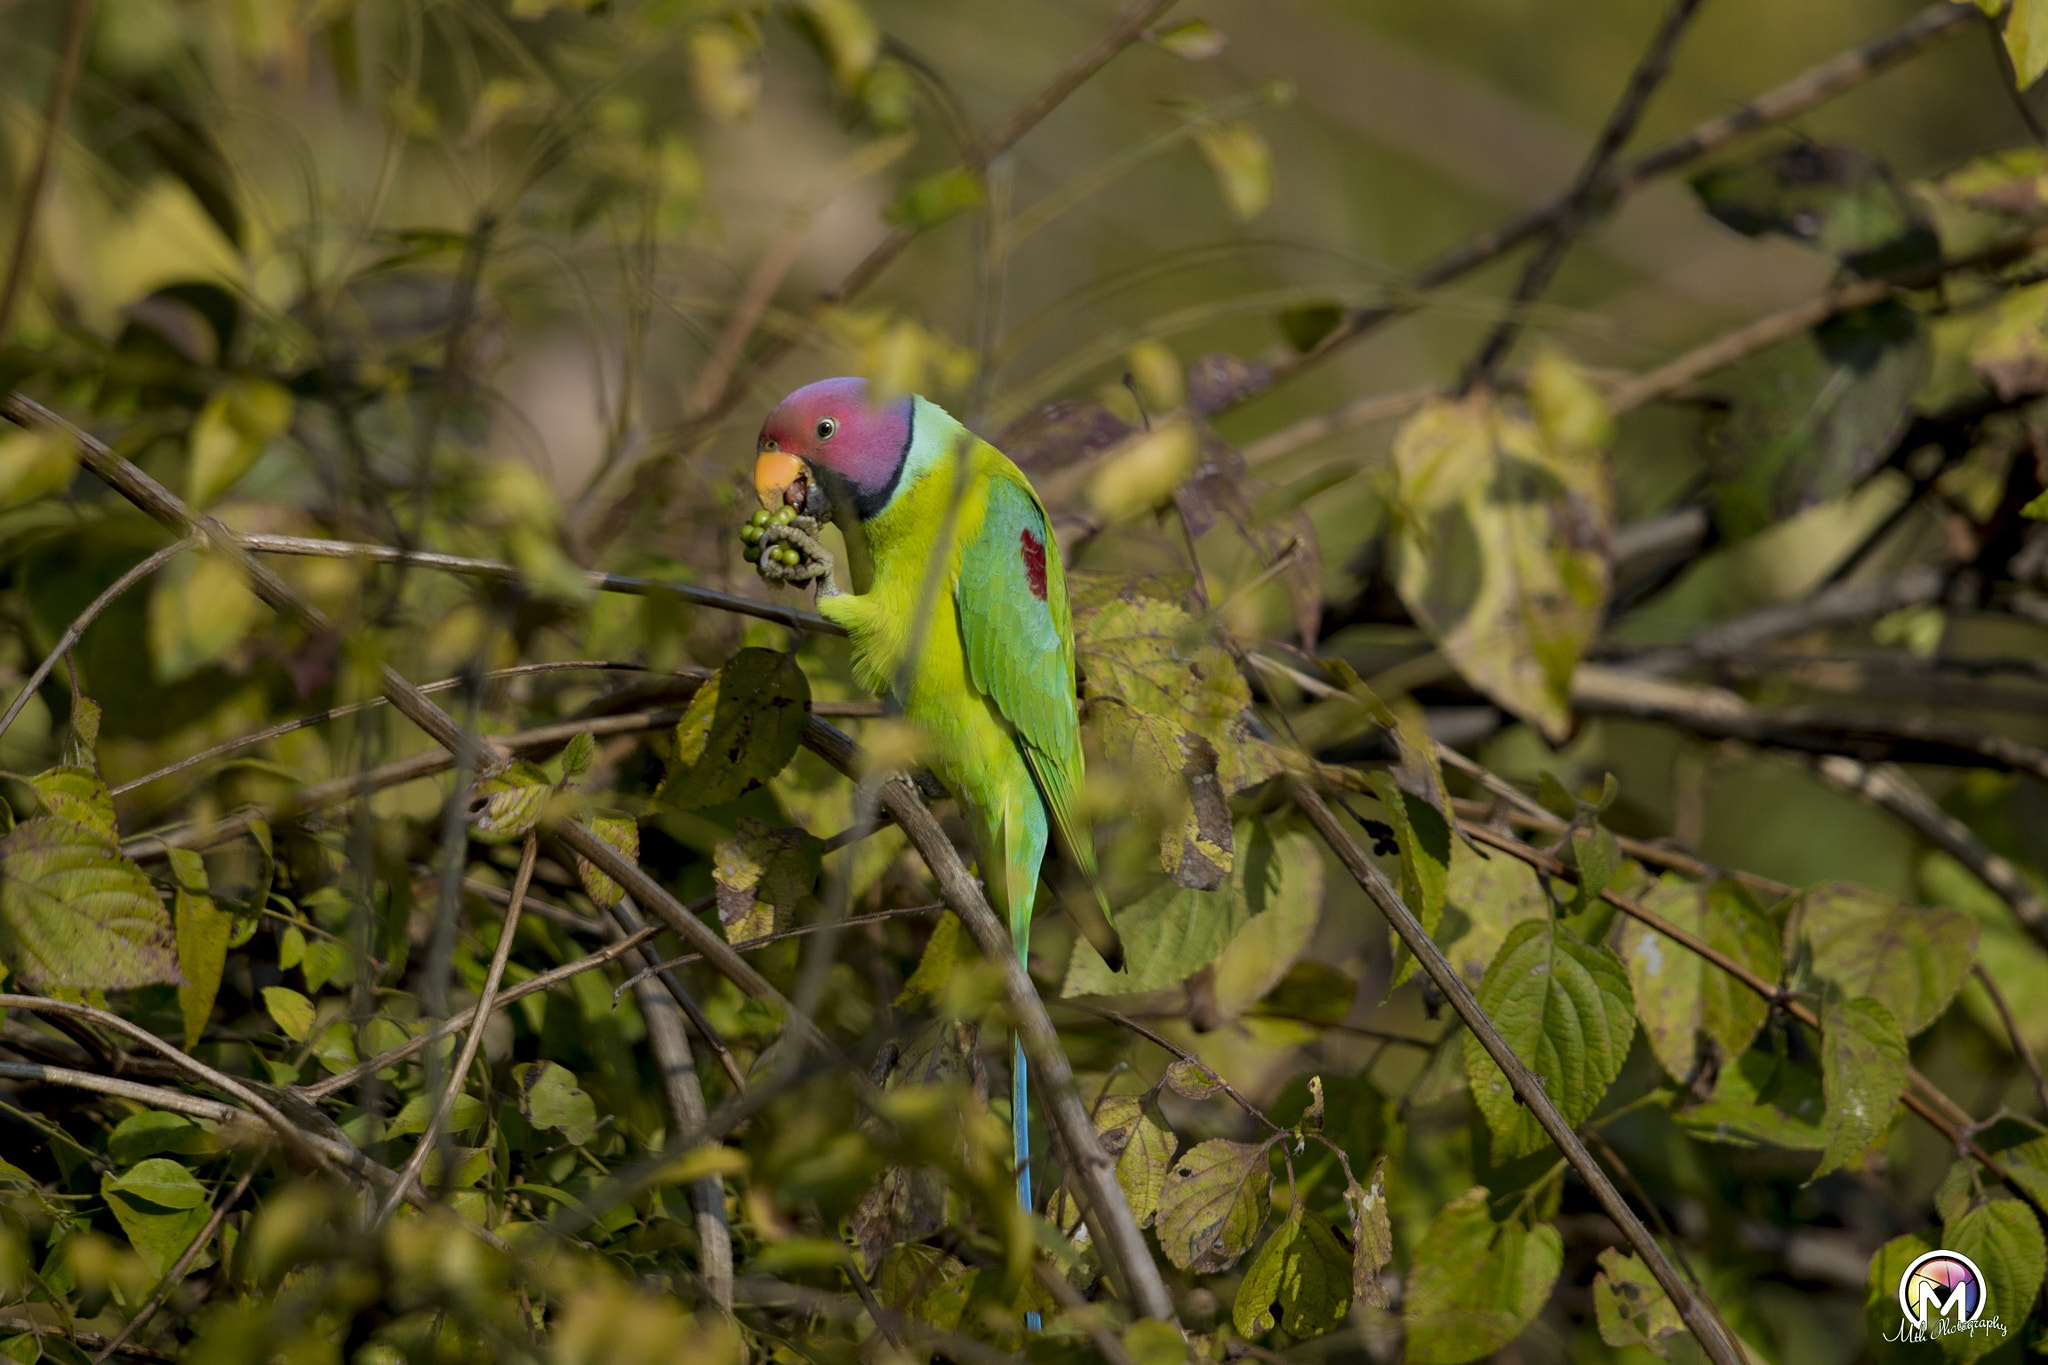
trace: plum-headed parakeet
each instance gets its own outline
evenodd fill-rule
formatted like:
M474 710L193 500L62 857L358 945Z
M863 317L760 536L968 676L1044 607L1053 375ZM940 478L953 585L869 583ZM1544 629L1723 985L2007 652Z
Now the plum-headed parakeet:
M862 686L887 695L926 738L931 770L959 801L976 836L984 881L1007 918L1020 960L1025 960L1042 859L1053 833L1091 884L1097 884L1092 842L1076 811L1084 772L1075 687L1075 654L1063 570L1043 506L1017 465L928 399L909 396L873 405L863 380L838 377L790 393L769 417L759 437L755 481L763 506L780 514L759 535L761 572L775 582L819 582L818 611L850 633L855 673ZM866 591L846 592L835 580L830 555L784 508L818 521L833 517L872 567ZM1013 1057L1013 1128L1020 1200L1031 1207L1026 1070L1020 1044ZM1098 888L1096 904L1075 907L1085 933L1113 965L1122 955Z

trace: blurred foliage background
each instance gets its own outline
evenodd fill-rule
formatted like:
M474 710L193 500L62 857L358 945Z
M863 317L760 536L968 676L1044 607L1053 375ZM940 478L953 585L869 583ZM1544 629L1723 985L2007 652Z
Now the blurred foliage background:
M890 0L0 0L0 392L0 972L0 1354L12 1360L1111 1360L2019 1359L2039 1342L2048 1182L2048 848L2047 152L2048 5L1480 0L894 3ZM874 802L917 745L852 686L844 644L738 554L754 431L784 391L836 372L928 396L1010 451L1046 497L1072 574L1096 833L1132 960L1114 974L1048 913L1030 965L1177 1326L1146 1309L1127 1252L1076 1226L1089 1196L1062 1129L1032 1217L1010 1205L1004 1039L1021 1020L931 848ZM1979 1264L1999 1326L1935 1343L1892 1342L1905 1264L1942 1245ZM1559 1153L1481 1048L1504 1037L1582 1144ZM1391 886L1431 937L1389 936Z

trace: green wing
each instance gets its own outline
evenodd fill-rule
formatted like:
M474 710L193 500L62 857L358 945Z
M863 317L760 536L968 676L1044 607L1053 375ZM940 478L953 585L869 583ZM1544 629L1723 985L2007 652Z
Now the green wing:
M962 453L989 466L987 509L978 533L963 547L955 592L970 681L994 702L1013 728L1067 853L1093 879L1095 872L1092 841L1074 826L1075 801L1084 773L1075 688L1074 650L1064 577L1042 505L1019 470L994 448L978 442L979 449Z

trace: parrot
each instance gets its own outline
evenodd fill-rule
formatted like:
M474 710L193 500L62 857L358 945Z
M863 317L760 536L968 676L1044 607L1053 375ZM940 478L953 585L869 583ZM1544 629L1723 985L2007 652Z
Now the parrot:
M1053 835L1094 890L1094 903L1071 907L1083 931L1113 969L1123 954L1100 886L1092 842L1076 807L1085 772L1076 695L1075 647L1063 568L1045 509L1023 472L1001 451L921 395L874 401L864 379L834 377L798 388L773 409L758 437L754 480L762 510L742 533L764 579L787 584L817 581L816 610L848 631L856 681L889 700L925 740L930 769L966 815L992 902L1007 919L1020 962L1026 962L1041 865ZM1021 1040L1013 1040L1012 1101L1013 1153L1020 1204L1032 1209L1027 1070ZM841 527L857 592L838 584L831 554L806 527L829 519Z

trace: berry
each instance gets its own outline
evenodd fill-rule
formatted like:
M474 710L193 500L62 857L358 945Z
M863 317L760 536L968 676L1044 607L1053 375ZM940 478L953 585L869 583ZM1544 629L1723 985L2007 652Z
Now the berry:
M750 523L740 528L740 538L750 544L758 543L762 539L763 528L759 525Z
M747 544L743 550L743 558L746 562L756 564L760 561L762 552L759 546L754 544Z
M768 524L770 514L766 509L758 509L752 514L748 524L757 528Z

